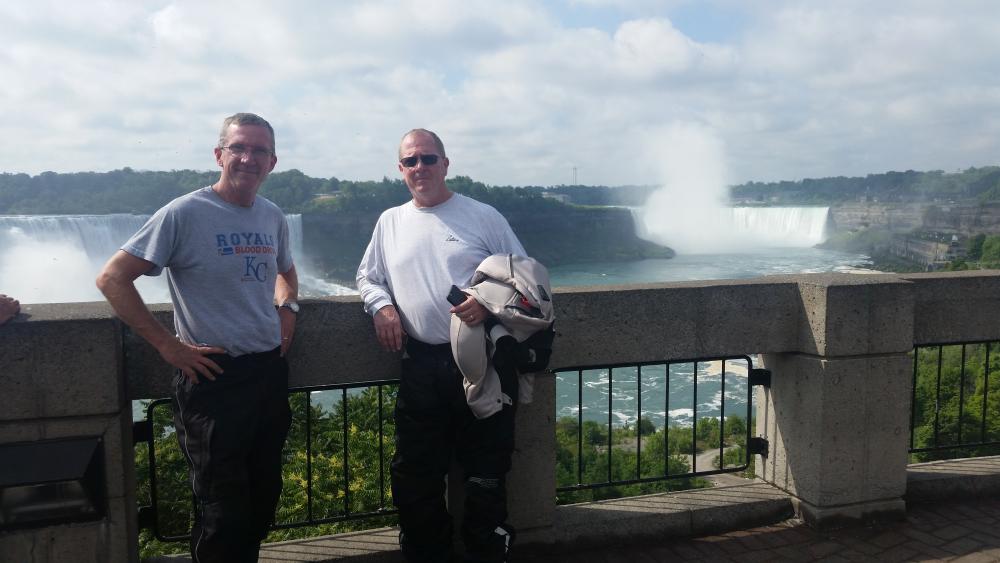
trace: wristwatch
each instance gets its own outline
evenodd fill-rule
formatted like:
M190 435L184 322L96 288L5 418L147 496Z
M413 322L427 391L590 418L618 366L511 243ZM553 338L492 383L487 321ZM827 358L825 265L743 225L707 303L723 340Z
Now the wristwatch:
M298 314L300 309L299 305L295 300L290 300L284 302L279 305L278 304L278 308L286 308L290 310L293 314Z

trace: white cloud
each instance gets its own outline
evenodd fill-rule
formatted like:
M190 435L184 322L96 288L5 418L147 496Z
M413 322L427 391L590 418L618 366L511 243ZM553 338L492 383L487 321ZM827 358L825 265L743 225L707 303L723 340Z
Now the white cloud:
M221 117L235 111L257 111L277 126L280 170L295 167L311 175L363 179L396 175L392 155L401 132L418 125L438 130L448 145L453 171L495 184L570 183L574 165L584 183L656 182L658 173L647 157L648 131L667 131L679 124L702 128L723 143L731 181L760 180L877 172L892 169L950 169L996 163L1000 154L1000 122L993 115L1000 102L1000 43L994 39L1000 16L991 0L804 3L780 0L712 1L715 10L731 9L745 18L737 34L715 42L696 41L669 13L683 8L688 22L699 5L686 2L623 3L616 0L568 0L563 3L465 1L419 2L413 0L246 2L233 6L187 0L148 2L107 1L77 5L44 0L0 5L0 72L4 77L0 101L7 110L0 127L10 142L0 154L0 171L214 168L210 151ZM613 17L600 27L572 24L568 10L581 9Z

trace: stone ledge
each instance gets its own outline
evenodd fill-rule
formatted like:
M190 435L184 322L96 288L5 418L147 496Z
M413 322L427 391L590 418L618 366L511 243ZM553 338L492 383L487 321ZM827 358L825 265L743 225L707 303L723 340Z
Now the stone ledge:
M907 502L916 502L979 498L1000 495L1000 456L956 459L913 464L907 467L907 490L905 496Z
M640 543L661 540L665 537L688 537L754 527L779 522L794 516L790 496L771 485L758 481L749 481L746 485L727 486L670 493L663 493L557 507L554 524L551 528L524 531L518 538L518 544L525 550L559 553L563 546L572 545L573 551L589 545L605 547L616 544Z
M518 551L532 554L556 554L590 545L605 547L610 545L647 542L661 540L665 537L687 537L755 527L780 522L793 516L792 502L787 494L763 482L749 480L747 485L728 486L561 506L557 507L554 526L520 531L517 540ZM403 561L397 542L397 530L393 528L380 528L373 530L267 544L261 550L260 561L277 563L304 562L398 563ZM185 557L162 557L151 559L146 562L176 563L189 560Z

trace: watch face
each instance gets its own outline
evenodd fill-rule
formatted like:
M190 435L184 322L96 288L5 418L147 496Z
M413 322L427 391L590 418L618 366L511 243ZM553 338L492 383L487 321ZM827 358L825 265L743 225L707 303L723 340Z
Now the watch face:
M298 313L299 311L299 306L297 302L286 302L281 305L281 307L284 307L289 309L294 313Z

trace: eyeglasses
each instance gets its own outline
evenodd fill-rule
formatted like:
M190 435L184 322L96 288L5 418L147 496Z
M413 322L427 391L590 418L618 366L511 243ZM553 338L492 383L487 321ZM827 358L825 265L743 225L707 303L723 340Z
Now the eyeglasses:
M253 158L258 159L268 158L274 154L270 149L256 147L252 147L240 144L228 145L220 148L227 150L235 157L240 158L248 154L252 155Z
M425 154L427 155L411 156L400 159L400 163L407 168L412 168L416 166L418 161L427 166L432 166L438 162L439 156L432 154Z

